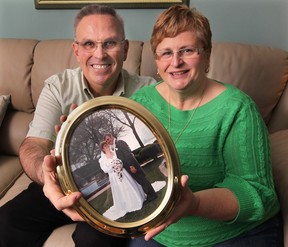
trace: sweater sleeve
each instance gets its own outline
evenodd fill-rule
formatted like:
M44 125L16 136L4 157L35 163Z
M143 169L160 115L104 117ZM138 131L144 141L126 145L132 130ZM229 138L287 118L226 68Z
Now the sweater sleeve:
M226 176L222 182L215 185L217 187L224 187L229 189L236 195L239 205L239 213L235 220L244 221L255 221L264 219L273 215L279 209L279 205L276 193L274 189L273 179L271 165L270 147L268 131L261 116L258 111L257 106L251 101L248 105L247 101L240 110L236 114L233 122L226 137L223 148L223 155L225 167L225 172Z

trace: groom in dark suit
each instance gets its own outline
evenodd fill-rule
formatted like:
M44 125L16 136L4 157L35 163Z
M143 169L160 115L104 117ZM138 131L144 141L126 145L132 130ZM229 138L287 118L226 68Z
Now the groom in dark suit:
M129 173L142 187L144 192L147 196L145 201L149 202L153 200L157 197L157 195L151 184L147 179L146 176L139 163L134 156L129 146L126 142L122 140L118 140L111 134L106 134L104 137L104 141L109 144L112 150L116 152L117 158L118 158L123 162L123 166Z

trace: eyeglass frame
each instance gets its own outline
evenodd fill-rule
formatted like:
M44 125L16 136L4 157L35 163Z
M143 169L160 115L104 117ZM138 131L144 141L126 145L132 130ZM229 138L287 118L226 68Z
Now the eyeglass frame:
M115 40L97 41L93 41L89 40L82 42L76 41L78 40L74 40L74 43L83 48L84 51L91 53L96 52L94 51L98 48L98 44L101 44L101 47L105 52L114 51L113 49L117 47L118 44L123 44L126 39L123 39L119 41ZM109 43L110 42L115 42L115 46L111 48L109 48L105 47L105 43ZM87 43L93 43L95 47L87 49L85 45L87 45ZM90 49L92 50L89 50Z
M154 54L157 60L163 61L167 61L171 60L174 56L174 54L178 54L179 57L183 59L184 58L195 58L193 57L192 57L195 53L196 52L198 57L201 53L202 53L206 51L206 49L205 47L199 48L191 47L188 47L180 49L177 51L167 50L163 50L162 53L160 52L162 51L155 52ZM181 53L181 52L189 50L191 50L191 49L195 51L190 55L191 57L190 57L186 55L185 57L185 53ZM170 56L166 58L163 57L163 54L166 52L171 52ZM159 53L161 53L161 54L160 56Z

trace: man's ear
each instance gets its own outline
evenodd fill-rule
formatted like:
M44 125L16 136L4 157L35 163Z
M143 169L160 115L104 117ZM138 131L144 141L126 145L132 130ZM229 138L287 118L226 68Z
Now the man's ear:
M128 55L129 45L129 41L126 39L124 42L124 57L123 61L126 61Z
M79 56L79 46L74 42L73 41L72 46L73 52L77 60L78 62L79 60L78 61Z

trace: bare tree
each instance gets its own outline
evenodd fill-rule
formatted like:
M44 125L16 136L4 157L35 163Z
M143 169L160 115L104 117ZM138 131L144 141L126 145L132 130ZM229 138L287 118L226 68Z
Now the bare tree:
M135 127L135 122L137 119L135 115L130 114L129 115L127 111L120 110L115 113L116 112L111 111L111 113L115 119L116 120L122 125L121 131L123 131L123 129L125 129L125 127L131 129L136 139L141 147L144 147L144 145L142 141L137 132L136 125ZM124 118L119 114L120 112L123 114ZM115 136L117 136L116 134ZM119 129L118 130L119 132Z

